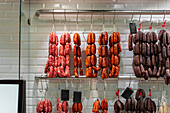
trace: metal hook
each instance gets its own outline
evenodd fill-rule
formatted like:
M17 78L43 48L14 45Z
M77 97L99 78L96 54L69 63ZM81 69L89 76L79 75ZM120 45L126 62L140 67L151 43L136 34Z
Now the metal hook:
M105 25L104 27L105 22L104 11L103 9L103 32L104 30L104 29Z
M93 13L91 13L91 32L92 32L93 20Z
M65 24L66 22L66 13L65 15L66 10L65 8L64 12Z
M151 12L150 22L152 22L152 9Z
M164 12L163 23L165 21L165 17L166 11L165 8L163 12Z
M129 87L130 89L131 81L131 74L130 76Z
M54 8L53 10L53 23L52 21L53 25L53 29L55 32L55 24L54 26L55 22L55 18L54 13Z
M79 11L77 9L77 18L76 21L78 25L78 15Z
M133 21L133 15L134 11L133 9L131 20L131 24Z
M64 31L66 31L66 13L65 15L66 10L65 8L64 13L64 20L65 18L64 25Z
M142 10L140 10L139 22L140 23Z
M43 91L43 87L42 80L41 78L41 91L39 88L40 93L41 92ZM42 78L42 75L41 76Z
M77 9L77 17L76 21L77 25L77 32L78 30L78 15L79 11Z
M115 10L114 8L114 13L113 24L115 24Z

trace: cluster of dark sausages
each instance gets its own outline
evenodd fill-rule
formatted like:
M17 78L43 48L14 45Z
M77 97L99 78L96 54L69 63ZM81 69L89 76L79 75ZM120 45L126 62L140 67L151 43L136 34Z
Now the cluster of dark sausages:
M129 48L129 52L133 50L133 64L132 64L134 72L136 77L142 77L146 80L148 80L149 77L154 77L158 78L160 77L164 77L165 81L166 84L170 83L169 63L170 51L170 45L169 47L170 41L170 37L168 33L164 30L161 30L158 35L158 39L155 32L148 32L145 36L145 33L138 31L135 35L129 34L128 44ZM134 42L134 46L133 48L133 44ZM158 40L159 38L159 42Z

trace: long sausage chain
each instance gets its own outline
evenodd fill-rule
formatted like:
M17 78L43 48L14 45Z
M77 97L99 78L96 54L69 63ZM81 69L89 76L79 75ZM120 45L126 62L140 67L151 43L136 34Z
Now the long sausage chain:
M74 54L74 63L73 61L74 65L74 74L77 79L79 76L78 72L78 68L79 68L80 74L81 77L83 74L82 66L81 55L81 47L80 49L81 42L80 35L77 33L75 33L73 37L73 41L75 45L74 46L73 52Z
M108 57L108 46L107 48L108 40L108 36L107 32L102 33L104 32L102 32L99 36L99 42L98 40L99 46L98 50L99 58L99 66L101 70L101 78L103 79L107 79L108 77L108 60L109 62Z
M45 101L40 101L37 103L36 112L39 113L51 113L52 111L52 103L47 99L43 100Z
M54 79L57 75L58 65L57 66L58 56L58 37L55 33L51 32L49 38L49 53L47 62L45 68L44 73L47 73L47 75L49 78L53 77Z
M170 45L169 47L170 41L170 37L166 30L163 29L162 31L161 29L158 35L158 39L155 32L150 32L146 33L146 36L143 32L139 31L133 36L134 35L129 34L129 50L132 50L133 47L133 51L134 54L133 59L133 69L136 77L142 77L146 80L148 80L148 77L154 77L158 78L160 77L164 77L165 83L166 84L170 83L170 74L169 70L170 64L169 66L170 52ZM133 39L134 47L132 45L132 41ZM158 44L157 42L158 40Z
M95 34L93 33L89 33L87 37L87 44L88 44L86 48L86 57L87 55L86 62L86 76L87 78L94 77L92 78L97 77L97 71L101 70L100 69L96 67L97 59L96 54L95 56L96 52L95 38Z
M58 49L58 38L56 34L52 32L50 35L49 40L49 58L46 64L44 73L47 73L47 75L49 78L53 77L53 78L57 77L57 75L60 77L70 77L70 54L71 48L70 44L71 40L70 35L69 33L65 33L61 35L60 39L60 43L59 52ZM59 54L60 56L57 55Z
M109 73L109 77L113 77L114 78L118 77L120 68L119 64L120 62L120 55L119 55L122 50L121 48L120 41L120 34L117 32L113 32L111 36L109 38L109 47L110 45L109 52L109 62L111 62L109 66L110 70Z

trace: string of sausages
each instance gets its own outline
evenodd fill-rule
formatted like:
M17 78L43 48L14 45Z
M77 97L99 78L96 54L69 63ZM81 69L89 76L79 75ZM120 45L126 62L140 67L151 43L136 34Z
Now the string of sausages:
M169 47L170 41L170 37L168 33L164 29L159 32L158 36L158 40L157 36L155 32L148 32L145 36L145 33L144 33L139 30L134 36L131 34L129 34L128 44L129 50L130 51L134 50L133 51L134 56L133 57L133 69L136 77L142 77L146 80L148 80L148 77L154 77L158 78L160 77L164 77L165 82L168 86L168 83L170 83L169 61L170 53L170 45ZM132 42L134 43L134 48L132 43ZM158 42L158 44L157 45L157 40Z
M99 113L100 111L98 110L102 110L102 113L107 113L108 109L108 103L106 98L104 98L101 103L101 106L100 103L99 99L96 100L93 105L92 112L95 113Z
M47 99L43 100L45 101L40 101L37 103L36 110L37 113L51 113L52 111L52 103Z
M70 77L70 58L71 46L70 44L71 40L70 35L69 33L63 33L60 38L60 42L59 53L60 56L58 58L58 73L59 77Z
M81 57L81 47L80 49L81 42L80 35L77 33L75 33L73 39L74 45L75 43L73 51L74 57L74 63L73 61L74 65L74 74L77 79L79 77L78 73L78 69L79 67L80 75L81 77L83 74L82 66Z
M120 55L119 55L122 50L121 48L120 41L120 34L117 32L113 32L111 36L109 38L109 48L110 46L109 51L109 62L112 62L110 63L109 64L110 71L109 72L109 77L113 77L114 78L118 77L119 73L120 65L119 67L120 59Z
M72 113L78 113L76 112L81 113L82 113L83 106L81 102L79 103L73 103L72 108Z
M51 32L49 38L49 53L47 62L45 68L44 73L47 73L47 75L49 78L54 77L58 76L57 75L58 70L57 66L58 67L57 63L58 49L58 37L55 33Z
M99 58L99 67L100 67L102 71L101 72L101 78L103 79L107 79L108 77L108 60L109 62L108 55L108 46L107 48L108 40L108 36L107 32L102 33L104 32L102 32L99 36L99 42L98 40L99 46L98 50Z
M160 60L159 67L161 71L162 69L161 74L160 76L164 77L165 84L168 84L166 85L170 84L170 73L169 69L170 67L169 63L170 55L170 36L168 32L167 34L167 31L163 29L162 31L161 29L158 35L159 42L158 43L158 50L160 59L158 60Z
M95 54L96 54L96 50L95 39L95 34L93 33L89 33L87 37L87 44L88 44L86 48L86 56L87 54L86 63L86 76L87 78L91 77L95 78L93 77L97 77L97 73L98 69L96 67L97 58Z
M67 101L63 101L61 105L60 100L58 97L56 106L57 110L57 113L61 113L62 110L63 112L64 113L68 113L69 106Z

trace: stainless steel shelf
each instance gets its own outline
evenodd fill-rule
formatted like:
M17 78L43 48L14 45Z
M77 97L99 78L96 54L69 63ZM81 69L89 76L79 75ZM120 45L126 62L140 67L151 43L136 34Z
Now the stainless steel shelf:
M42 14L78 14L76 13L81 14L91 14L95 15L97 14L112 15L133 15L131 14L136 15L152 15L150 14L155 15L162 15L167 14L165 15L170 15L170 10L63 10L47 9L40 9L35 12L35 16L37 16L37 17L41 15Z
M68 78L62 78L58 77L54 78L49 78L46 76L35 76L36 81L37 80L41 79L54 80L86 80L87 79L88 80L90 79L94 80L92 79L97 80L102 80L101 77L91 78L86 78L86 76L81 76L78 78L74 78L76 77L72 76ZM165 79L161 78L156 79L158 78L152 78L150 79L149 77L149 80L145 80L144 78L138 78L134 76L129 77L131 76L119 76L119 78L108 78L104 80L111 81L126 80L131 80L129 79L134 80L146 81L146 82L151 80L151 81L155 82L153 81L165 81L163 80Z

